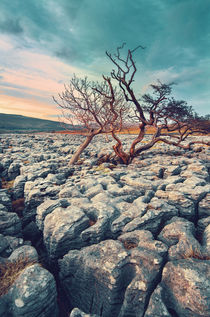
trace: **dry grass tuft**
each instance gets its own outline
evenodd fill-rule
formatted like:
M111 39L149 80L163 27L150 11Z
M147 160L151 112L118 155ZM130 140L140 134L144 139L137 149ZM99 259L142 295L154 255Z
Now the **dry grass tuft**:
M183 259L192 258L198 259L201 260L210 260L210 256L206 255L203 255L200 250L196 249L193 249L192 247L188 249L188 251L187 249L183 255L182 254Z
M0 296L1 296L7 293L9 289L13 284L18 277L26 267L30 266L36 263L35 261L30 261L26 258L24 258L20 257L19 259L14 262L10 262L5 264L0 264L0 281L1 279L0 288Z
M14 181L15 180L7 181L3 178L2 179L2 189L11 189L13 187Z
M93 226L97 221L93 220L90 219L89 222L89 226Z
M24 198L19 198L19 199L12 201L12 208L13 212L17 213L19 217L22 217L22 213L25 207L24 200Z
M125 249L129 250L137 247L139 245L137 243L129 241L125 241L123 244L125 248Z
M22 163L26 165L27 165L31 162L28 160L23 160Z

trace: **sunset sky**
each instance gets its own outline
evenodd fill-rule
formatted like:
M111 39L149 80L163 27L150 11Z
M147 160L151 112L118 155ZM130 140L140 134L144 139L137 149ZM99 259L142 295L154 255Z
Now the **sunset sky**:
M168 83L173 81L178 84L174 86L173 95L178 99L184 99L199 113L203 115L210 113L210 0L75 0L0 0L0 113L18 114L45 119L57 120L60 111L52 100L52 95L56 95L63 90L63 85L68 82L74 73L80 77L88 76L92 80L100 80L102 74L109 74L113 67L105 54L106 50L114 52L116 47L126 42L128 48L134 48L139 44L147 48L143 50L138 50L135 55L138 71L135 82L135 88L139 95L146 92L150 84L158 80Z

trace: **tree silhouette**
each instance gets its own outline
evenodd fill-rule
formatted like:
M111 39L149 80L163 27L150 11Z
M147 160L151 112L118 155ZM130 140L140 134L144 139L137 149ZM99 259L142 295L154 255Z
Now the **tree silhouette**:
M184 141L191 135L201 133L208 133L209 129L207 121L197 115L190 106L189 107L185 101L178 101L171 97L172 87L173 83L169 84L165 84L158 81L157 84L152 84L151 87L152 93L144 94L141 99L138 99L134 91L132 86L137 69L133 57L133 53L140 48L144 49L141 45L132 50L128 49L125 59L121 56L121 52L125 46L125 42L121 47L118 47L116 53L113 55L107 52L106 53L109 58L115 66L111 73L111 78L117 82L123 94L126 101L129 105L130 118L134 124L138 124L138 135L131 143L129 150L125 152L121 141L114 131L112 131L112 135L117 142L115 146L113 147L116 154L124 164L130 164L134 158L144 151L148 150L158 142L163 142L167 144L176 146L185 149L190 149L194 143L209 144L209 142L194 140L186 144ZM148 142L144 139L146 132L150 127L150 132L152 136ZM104 79L112 85L112 83L110 78L106 78Z
M54 96L53 99L62 110L63 116L67 121L74 125L78 125L82 128L85 129L86 135L85 141L81 144L70 160L69 164L73 164L77 162L81 154L88 145L92 141L93 137L99 134L106 133L119 132L122 128L123 123L127 114L127 105L124 99L122 92L112 85L109 78L103 77L103 82L101 83L89 81L87 77L83 79L79 78L74 75L69 84L64 86L64 91L59 95L57 100Z

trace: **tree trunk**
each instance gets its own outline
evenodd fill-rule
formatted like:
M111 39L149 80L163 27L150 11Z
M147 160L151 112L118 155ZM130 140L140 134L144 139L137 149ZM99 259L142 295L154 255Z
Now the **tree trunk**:
M90 135L88 136L87 136L85 140L78 148L74 154L69 162L69 165L72 165L77 162L81 154L84 150L89 144L92 140L94 136L95 135Z

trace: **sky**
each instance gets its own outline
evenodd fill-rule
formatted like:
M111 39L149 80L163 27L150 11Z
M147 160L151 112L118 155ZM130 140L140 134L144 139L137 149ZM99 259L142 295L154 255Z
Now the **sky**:
M0 0L0 113L18 114L45 119L57 120L61 112L51 98L64 90L64 84L67 84L74 73L79 77L87 77L92 80L101 80L101 74L109 75L113 66L104 51L114 53L117 47L126 41L126 48L134 49L139 44L147 48L136 50L134 57L137 67L134 87L138 97L149 90L149 85L159 80L165 83L175 82L173 89L173 96L177 99L186 100L200 115L210 114L210 0L75 0Z

